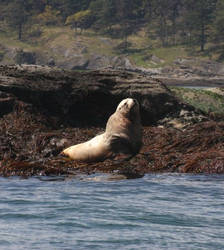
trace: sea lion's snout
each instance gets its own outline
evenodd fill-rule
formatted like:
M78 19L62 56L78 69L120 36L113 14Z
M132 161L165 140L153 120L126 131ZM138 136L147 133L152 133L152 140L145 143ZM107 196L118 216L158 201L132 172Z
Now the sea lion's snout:
M137 100L135 99L131 99L130 109L133 110L134 109L138 109L139 108L139 104Z
M136 99L132 99L135 107L137 105L138 107L139 104L137 100Z
M131 107L138 105L138 101L135 99L131 98L127 98L125 103L128 107L132 108Z

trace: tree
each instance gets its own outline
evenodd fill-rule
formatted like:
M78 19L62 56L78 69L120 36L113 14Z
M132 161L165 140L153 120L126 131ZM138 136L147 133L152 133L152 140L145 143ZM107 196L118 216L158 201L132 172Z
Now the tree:
M185 0L186 14L184 18L185 18L185 24L188 29L189 34L193 37L195 42L200 45L201 52L202 51L204 51L204 48L207 41L208 33L207 33L209 25L211 24L214 17L214 12L216 5L217 0Z
M223 61L224 59L224 47L223 43L224 35L224 0L218 0L216 7L215 13L215 17L214 22L212 26L214 31L214 35L212 41L216 43L216 44L220 46L216 46L216 48L219 52L220 53L218 59L219 61Z
M26 0L26 2L29 2L29 12L30 12L32 16L43 12L45 8L46 4L45 0L38 0L40 1L32 0Z
M90 27L92 23L92 18L91 11L89 10L84 10L86 11L81 11L76 13L72 15L67 17L65 24L66 25L71 25L71 27L75 28L76 32L78 27L79 28L80 28L82 33L83 28L84 29L86 29Z
M122 32L122 35L125 43L127 44L127 39L129 35L135 31L136 24L139 16L140 10L140 5L138 0L120 0L122 1L116 0L116 8L117 22L120 24Z
M21 0L16 0L9 2L5 10L4 15L6 16L4 16L10 26L18 30L18 39L21 40L22 38L23 27L27 20L29 15L29 13L27 9L28 7L28 2Z
M180 11L182 6L182 0L172 0L174 1L170 1L170 8L169 19L171 22L171 33L173 45L176 45L176 41L177 27L177 21L180 15Z
M94 28L100 30L105 30L109 32L111 34L112 29L112 25L116 23L116 7L115 0L96 0L90 3L89 9L91 10L92 14L95 18Z
M92 1L90 0L52 0L41 0L45 2L45 5L48 5L52 7L52 9L59 11L63 22L65 22L67 17L77 12L88 9L89 3ZM33 0L36 1L38 0Z
M57 10L52 8L52 6L48 5L47 4L44 10L44 12L40 13L37 17L38 20L42 23L48 25L52 25L59 24L60 19L59 14L60 16L60 11Z
M163 46L165 46L169 43L167 42L168 34L168 19L167 2L163 1L158 1L161 3L159 4L158 4L156 9L154 10L157 17L159 17L158 20L158 24L157 35L159 36Z
M220 41L222 42L224 38L224 0L218 0L216 7L215 13L215 17L213 25L215 35L214 37L214 41Z
M83 1L77 0L64 0L60 1L57 2L60 2L60 6L59 4L58 8L61 12L62 17L64 22L65 22L67 17L72 15L73 14L82 10L83 5Z
M102 12L102 18L105 26L108 26L110 31L111 31L111 26L116 23L117 19L116 14L116 5L114 0L108 0L104 2L106 2L106 3Z
M144 0L144 5L145 5L147 10L148 10L145 14L145 20L148 22L150 31L151 34L155 34L155 37L160 39L158 40L160 40L163 47L171 44L175 45L176 43L176 38L178 22L179 15L182 4L182 0L152 0L149 2L146 0Z

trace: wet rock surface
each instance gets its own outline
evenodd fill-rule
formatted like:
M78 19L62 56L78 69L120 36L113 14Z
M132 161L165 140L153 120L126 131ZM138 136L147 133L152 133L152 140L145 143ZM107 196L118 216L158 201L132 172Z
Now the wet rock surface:
M63 175L91 174L97 172L111 173L128 178L135 178L142 177L145 173L156 172L211 173L224 173L224 123L211 121L200 112L176 99L168 89L159 81L139 74L122 71L109 70L84 72L66 71L52 68L36 66L0 66L0 105L1 109L0 118L0 175L4 176ZM116 160L107 160L103 162L88 164L74 162L60 155L61 150L68 146L83 142L104 131L106 121L114 111L119 101L127 97L137 98L140 104L142 121L144 127L143 136L143 146L141 152L129 161L119 160L119 155ZM178 121L182 126L174 126L170 120Z

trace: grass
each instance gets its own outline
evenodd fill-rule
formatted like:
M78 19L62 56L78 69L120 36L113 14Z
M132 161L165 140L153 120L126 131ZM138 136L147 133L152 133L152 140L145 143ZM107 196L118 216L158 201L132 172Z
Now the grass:
M17 36L15 32L12 32L11 35L6 34L4 33L0 33L0 44L4 47L15 47L24 49L27 48L32 48L33 46L29 44L28 43L23 41L19 41L17 38Z
M28 29L24 33L25 41L19 41L17 38L17 33L14 31L8 29L3 33L0 32L0 43L4 46L9 47L20 48L35 51L49 51L49 47L52 48L60 46L67 47L67 48L74 47L75 44L80 43L87 47L88 53L89 54L120 55L118 51L113 49L122 42L122 39L113 39L99 35L98 35L91 30L87 30L80 34L75 34L74 30L67 26L45 26L39 27L42 31L41 37L32 38L28 38L27 35L29 33ZM150 40L142 29L136 34L132 35L128 37L128 41L132 44L130 51L127 56L138 66L147 67L159 67L170 63L177 58L180 54L183 56L187 53L183 53L184 49L179 47L167 48L162 48L150 49ZM152 54L163 60L161 64L155 64L151 62L150 57L146 60L145 55L152 55ZM107 40L109 42L104 42L103 39Z
M134 53L130 55L129 55L136 64L138 66L150 67L154 68L166 66L172 64L174 60L178 59L179 57L184 58L188 57L187 53L184 47L178 46L172 46L174 47L160 48L148 48L143 50L139 53ZM151 55L153 55L160 59L160 60L161 61L156 63L151 60Z
M213 115L220 117L224 117L224 91L219 93L216 93L212 91L204 89L191 89L180 87L170 87L170 88L175 95L184 101L190 104L196 108L201 110L206 113L209 114L213 113Z
M130 48L123 54L113 48L117 47L123 40L121 39L115 39L97 34L92 30L86 30L81 34L77 33L69 27L67 26L37 26L42 32L40 36L31 38L28 37L29 29L24 29L24 41L19 41L17 38L17 33L14 31L6 28L4 32L0 32L0 44L7 48L19 48L35 52L42 52L43 56L53 57L57 60L64 60L64 51L67 49L72 50L72 53L77 54L80 52L79 45L86 47L85 57L94 54L105 55L110 56L123 55L127 57L139 67L145 67L156 68L169 65L178 58L187 58L189 53L185 47L181 46L176 46L163 48L159 47L158 41L150 40L144 29L139 30L139 32L128 37L128 40L131 44ZM151 58L152 55L156 56L159 60L155 63ZM201 58L205 57L202 55L197 55ZM63 47L63 51L59 50Z
M70 49L68 48L74 48L80 45L87 48L87 50L86 54L99 54L112 55L113 53L112 48L116 45L116 41L106 38L104 38L109 40L109 43L104 42L100 39L105 37L98 36L94 36L92 35L92 31L84 31L81 35L80 33L76 33L68 27L64 26L62 27L45 27L43 30L43 34L39 39L40 42L44 48L48 49L49 45L52 48L60 46L63 47ZM78 48L76 50L78 53Z

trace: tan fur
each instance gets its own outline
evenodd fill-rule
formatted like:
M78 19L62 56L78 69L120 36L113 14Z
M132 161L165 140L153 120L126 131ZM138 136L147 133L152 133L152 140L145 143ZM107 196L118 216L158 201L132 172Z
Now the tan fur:
M130 98L128 98L121 101L117 108L115 113L111 115L107 122L106 129L105 133L98 135L90 140L89 141L66 148L62 153L67 156L74 160L84 162L92 162L101 161L114 156L120 153L126 154L132 156L138 153L141 147L142 141L142 134L140 118L139 109L139 105L137 101Z

